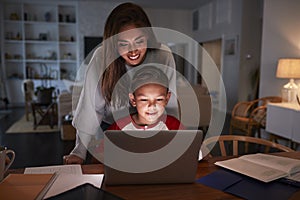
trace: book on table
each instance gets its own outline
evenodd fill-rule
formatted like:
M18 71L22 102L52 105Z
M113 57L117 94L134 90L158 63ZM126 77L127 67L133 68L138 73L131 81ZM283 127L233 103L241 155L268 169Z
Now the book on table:
M0 184L0 199L15 199L30 200L34 199L38 200L43 199L43 198L56 179L57 175L56 173L52 174L9 174Z
M219 161L214 164L230 170L234 171L265 182L269 182L277 179L285 177L290 179L297 180L295 175L299 175L300 169L300 160L290 158L266 154L259 153L255 154L251 154L223 161Z

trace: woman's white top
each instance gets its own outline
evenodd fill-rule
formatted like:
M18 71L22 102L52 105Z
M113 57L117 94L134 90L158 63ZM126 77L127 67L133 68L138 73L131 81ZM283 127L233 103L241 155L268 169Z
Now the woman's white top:
M122 109L127 111L123 112L121 108L116 108L106 104L100 88L100 78L105 69L103 61L102 45L95 50L90 62L84 69L79 71L81 76L84 74L82 85L83 85L73 119L73 126L77 129L76 140L76 145L70 154L76 155L83 159L86 159L87 147L93 135L94 136L99 137L103 132L100 126L102 121L106 122L110 124L122 117L129 114L127 109ZM151 63L162 65L160 69L169 77L169 88L172 93L170 100L166 108L168 114L178 117L178 107L176 95L176 68L174 59L170 49L166 46L162 44L160 49L152 50L148 50L145 59L141 65ZM136 67L127 66L128 71Z

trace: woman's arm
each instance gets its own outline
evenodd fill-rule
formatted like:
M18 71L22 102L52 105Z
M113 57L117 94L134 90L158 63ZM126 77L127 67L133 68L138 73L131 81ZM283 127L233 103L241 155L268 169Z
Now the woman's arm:
M92 137L102 130L99 128L105 113L105 101L101 93L100 87L100 83L99 79L101 70L97 69L101 67L101 55L100 46L95 52L88 66L81 66L86 68L86 70L80 70L80 72L85 74L84 77L83 85L78 102L74 115L73 121L73 125L76 129L76 142L75 146L70 155L64 157L64 162L67 164L79 163L80 164L85 160L87 152L88 145Z

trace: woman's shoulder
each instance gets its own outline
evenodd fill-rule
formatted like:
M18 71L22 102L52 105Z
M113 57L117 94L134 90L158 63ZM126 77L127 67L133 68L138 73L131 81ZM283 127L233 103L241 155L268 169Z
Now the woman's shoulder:
M173 58L172 52L169 47L163 44L162 43L160 47L156 49L152 49L147 53L146 62L148 62L152 63L154 59L156 64L157 63L165 64L169 62L171 58Z
M101 45L97 47L93 50L93 53L94 55L98 55L103 53L103 46Z
M167 45L163 44L162 43L159 49L165 51L171 52L171 50Z

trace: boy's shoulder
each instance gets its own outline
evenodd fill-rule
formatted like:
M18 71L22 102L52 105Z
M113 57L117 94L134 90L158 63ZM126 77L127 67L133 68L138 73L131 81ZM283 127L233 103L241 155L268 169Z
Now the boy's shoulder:
M127 116L126 116L122 118L119 119L111 125L108 129L111 130L121 130L127 125L132 122L131 116L129 115Z
M184 125L175 117L171 115L166 115L166 126L167 126L169 130L176 130L185 129Z

